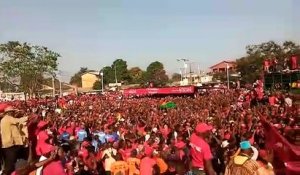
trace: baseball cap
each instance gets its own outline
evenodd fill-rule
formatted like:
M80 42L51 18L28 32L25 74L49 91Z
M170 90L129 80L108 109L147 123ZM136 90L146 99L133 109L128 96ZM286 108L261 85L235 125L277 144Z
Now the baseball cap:
M197 124L195 131L199 133L204 133L213 129L214 128L210 125L205 124L207 123L201 123Z
M244 141L240 142L240 147L242 150L246 150L251 148L251 145L249 141Z

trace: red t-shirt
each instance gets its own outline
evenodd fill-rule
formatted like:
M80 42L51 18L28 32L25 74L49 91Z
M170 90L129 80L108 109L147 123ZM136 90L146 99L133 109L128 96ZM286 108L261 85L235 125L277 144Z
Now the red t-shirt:
M140 163L140 174L143 175L152 175L153 173L152 174L153 170L153 167L156 163L155 159L148 157L146 157L142 159Z
M51 152L51 150L53 146L50 144L49 144L46 142L49 137L45 130L41 131L37 134L37 141L36 150L36 154L40 156L41 155L48 153L50 150Z
M272 96L270 97L269 98L269 104L273 106L274 104L275 106L276 101L276 97Z
M198 168L204 168L204 160L209 160L213 158L210 147L207 142L203 139L199 137L194 133L193 133L190 139L190 143L191 147L190 153L192 157L192 166Z
M46 175L67 175L67 173L65 172L61 161L60 160L58 161L54 161L50 163L43 168L43 173L41 174Z

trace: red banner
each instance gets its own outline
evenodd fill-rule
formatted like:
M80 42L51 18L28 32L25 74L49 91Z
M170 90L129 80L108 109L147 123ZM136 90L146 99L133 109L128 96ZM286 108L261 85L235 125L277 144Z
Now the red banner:
M186 86L182 87L174 87L156 88L146 88L132 89L128 89L124 90L123 94L126 96L135 95L139 96L148 95L168 95L175 94L173 95L180 94L192 94L196 91L195 90L194 86Z
M298 164L299 166L300 154L300 147L292 144L287 141L274 127L263 118L261 118L263 122L264 129L266 137L265 139L266 143L266 148L267 148L274 151L274 156L273 165L278 172L275 174L300 174L300 172L299 168L297 169ZM280 172L285 169L285 172L280 173Z

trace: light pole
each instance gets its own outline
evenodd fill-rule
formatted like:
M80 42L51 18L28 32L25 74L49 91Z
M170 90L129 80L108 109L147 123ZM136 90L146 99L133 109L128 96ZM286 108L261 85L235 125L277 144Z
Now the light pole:
M186 59L177 59L178 62L183 61L184 65L184 73L183 78L186 77L187 79L187 69L188 67L187 62L190 60Z
M227 78L227 88L229 89L230 88L229 75L229 66L227 62L226 64Z
M183 80L182 69L180 67L180 80L182 81Z
M100 72L101 78L101 82L102 94L104 91L104 85L103 82L104 84L103 76L104 76L103 72Z
M117 79L117 75L116 64L114 66L115 72L115 76L116 86L118 82Z

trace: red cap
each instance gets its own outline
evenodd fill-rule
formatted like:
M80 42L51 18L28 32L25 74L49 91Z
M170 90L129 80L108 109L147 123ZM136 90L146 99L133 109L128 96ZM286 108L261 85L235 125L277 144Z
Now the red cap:
M204 133L213 129L214 128L210 125L205 124L207 123L199 123L196 127L195 131L199 133Z
M151 156L152 155L154 150L153 149L152 147L147 146L145 149L145 155L147 156Z

